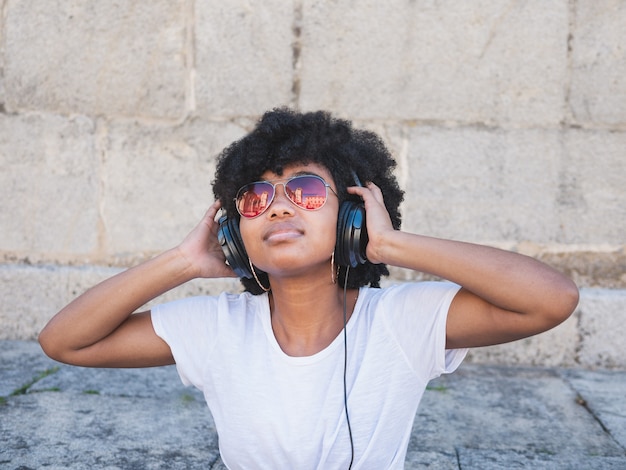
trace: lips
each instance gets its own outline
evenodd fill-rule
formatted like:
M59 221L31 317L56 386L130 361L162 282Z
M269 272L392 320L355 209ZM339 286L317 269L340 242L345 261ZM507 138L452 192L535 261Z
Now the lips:
M280 241L292 239L297 238L303 235L304 231L298 227L291 223L282 222L274 225L270 226L263 236L263 241Z

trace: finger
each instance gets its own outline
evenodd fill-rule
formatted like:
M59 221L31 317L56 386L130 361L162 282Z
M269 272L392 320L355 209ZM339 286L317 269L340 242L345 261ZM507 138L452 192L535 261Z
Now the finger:
M218 200L212 203L205 213L204 218L206 220L214 221L216 216L218 212L221 207L221 202Z
M367 182L365 187L360 187L356 186L347 188L348 192L359 196L366 202L372 198L376 202L380 204L384 204L384 198L381 190L375 183L371 182Z
M346 188L347 192L351 194L357 195L361 197L369 190L365 187L361 186L351 186Z
M374 197L378 202L382 203L384 202L384 198L382 192L382 191L376 184L372 182L368 182L366 185Z

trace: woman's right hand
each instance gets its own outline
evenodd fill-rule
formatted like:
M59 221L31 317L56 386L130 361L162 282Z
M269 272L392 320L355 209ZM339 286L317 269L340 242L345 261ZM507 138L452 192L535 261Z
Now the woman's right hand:
M225 256L217 238L217 234L219 226L215 219L221 206L219 199L210 206L197 226L192 230L178 247L179 252L187 261L195 277L207 278L238 277L226 262Z

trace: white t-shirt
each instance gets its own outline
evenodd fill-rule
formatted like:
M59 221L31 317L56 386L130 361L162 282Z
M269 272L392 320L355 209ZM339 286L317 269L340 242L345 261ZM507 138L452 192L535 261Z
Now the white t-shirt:
M202 391L215 421L222 460L229 469L324 469L347 468L350 460L350 440L344 409L344 342L343 331L327 348L312 356L291 358L282 351L273 334L267 295L235 294L224 293L216 297L195 297L157 306L152 311L152 320L156 332L171 348L182 382L186 385L193 385ZM355 308L347 326L347 384L348 408L354 445L354 469L399 469L403 467L415 413L428 382L441 374L455 371L468 350L445 350L445 330L449 305L460 286L442 282L405 283L384 289L361 288Z

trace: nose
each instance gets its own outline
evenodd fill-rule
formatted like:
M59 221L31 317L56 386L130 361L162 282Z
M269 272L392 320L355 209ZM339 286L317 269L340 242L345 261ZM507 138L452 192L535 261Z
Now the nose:
M286 194L285 189L285 183L275 183L275 192L274 197L268 211L268 216L290 215L294 213L295 207L293 203Z

